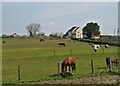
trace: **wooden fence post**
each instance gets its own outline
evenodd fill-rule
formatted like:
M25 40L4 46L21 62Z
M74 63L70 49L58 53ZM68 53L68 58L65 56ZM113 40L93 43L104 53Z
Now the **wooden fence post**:
M72 54L72 49L71 51L71 56Z
M93 60L91 60L91 65L92 73L94 73L93 62Z
M104 47L103 49L103 54L104 52Z
M54 57L55 55L55 49L54 51Z
M20 65L18 65L18 80L19 82L21 78L20 77Z
M60 75L60 64L58 62L58 75Z

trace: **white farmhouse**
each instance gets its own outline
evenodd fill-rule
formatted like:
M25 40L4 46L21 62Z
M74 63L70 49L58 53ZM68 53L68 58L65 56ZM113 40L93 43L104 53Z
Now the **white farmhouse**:
M78 26L74 26L72 27L68 30L64 36L66 38L78 39L81 38L82 40L83 36L82 29Z

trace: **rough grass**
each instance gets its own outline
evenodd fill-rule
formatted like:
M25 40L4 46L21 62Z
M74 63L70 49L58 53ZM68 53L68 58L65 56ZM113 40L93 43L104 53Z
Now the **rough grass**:
M95 53L91 47L88 43L75 41L75 43L71 42L68 40L63 39L61 40L60 41L66 42L66 47L61 47L56 44L59 42L59 40L49 40L48 38L44 41L46 42L39 42L39 38L7 38L3 40L6 40L7 42L7 43L2 45L2 50L3 48L2 55L2 65L3 69L2 73L3 77L3 83L19 83L31 81L37 81L53 79L63 79L62 77L58 76L53 76L57 74L57 63L59 62L61 63L64 58L72 55L77 57L77 69L74 75L75 76L69 77L72 78L85 76L91 74L91 70L90 61L92 59L94 63L94 71L95 73L99 73L103 70L101 69L97 69L97 68L106 66L105 59L108 56L116 56L118 55L117 51L117 47L112 46L111 45L109 49L104 51L104 54L102 48L97 52ZM21 81L17 81L17 66L20 65L21 69ZM102 46L103 48L103 45Z

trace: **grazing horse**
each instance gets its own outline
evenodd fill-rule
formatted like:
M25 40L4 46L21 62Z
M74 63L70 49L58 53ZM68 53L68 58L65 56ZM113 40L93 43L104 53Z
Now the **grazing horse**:
M93 49L94 47L94 52L97 52L98 48L98 46L96 45L92 45Z
M109 44L105 44L105 49L108 49L109 46L107 45Z
M100 45L97 45L98 50L100 47Z
M115 57L110 57L112 58L108 57L106 59L106 63L108 67L111 63L112 65L113 66L117 66L118 62L118 59Z
M94 47L94 52L98 52L97 51L100 47L100 45L98 45L92 44L93 49Z
M67 72L67 65L69 68L69 73L71 71L70 68L71 66L72 70L72 75L74 70L75 73L76 67L76 57L68 57L64 59L61 65L62 65L61 70L62 68L62 74L68 73Z
M61 42L57 44L60 46L64 46L65 48L65 43Z
M5 39L4 41L3 39L3 44L6 43Z
M40 42L46 41L42 38L41 37Z
M118 63L118 59L115 57L111 57L111 62L112 66L117 66Z

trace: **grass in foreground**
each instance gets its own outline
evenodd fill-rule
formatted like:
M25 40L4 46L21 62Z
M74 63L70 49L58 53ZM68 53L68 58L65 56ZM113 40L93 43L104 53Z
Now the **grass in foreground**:
M75 76L69 77L66 78L75 78L85 76L100 74L100 72L103 70L97 68L106 66L105 59L108 56L117 56L117 47L111 46L110 47L110 48L103 53L102 49L101 48L98 52L94 53L93 50L89 44L88 46L88 43L81 42L69 43L69 41L67 40L60 40L66 42L66 47L60 47L56 44L60 41L58 40L48 40L48 38L45 42L41 43L40 43L38 38L28 38L24 39L22 38L16 39L12 38L14 39L4 39L8 42L7 43L3 45L3 53L2 51L3 57L2 59L3 63L3 84L10 83L26 83L34 81L48 80L55 79L66 79L61 77L55 76L51 77L49 76L57 74L57 63L59 62L61 63L65 57L72 56L70 55L75 56L78 58L77 61L77 69L74 75ZM17 81L18 75L17 70L17 66L20 65L21 69L21 81ZM94 63L94 70L95 74L91 74L91 69L90 60L92 59ZM71 51L72 49L72 53Z

